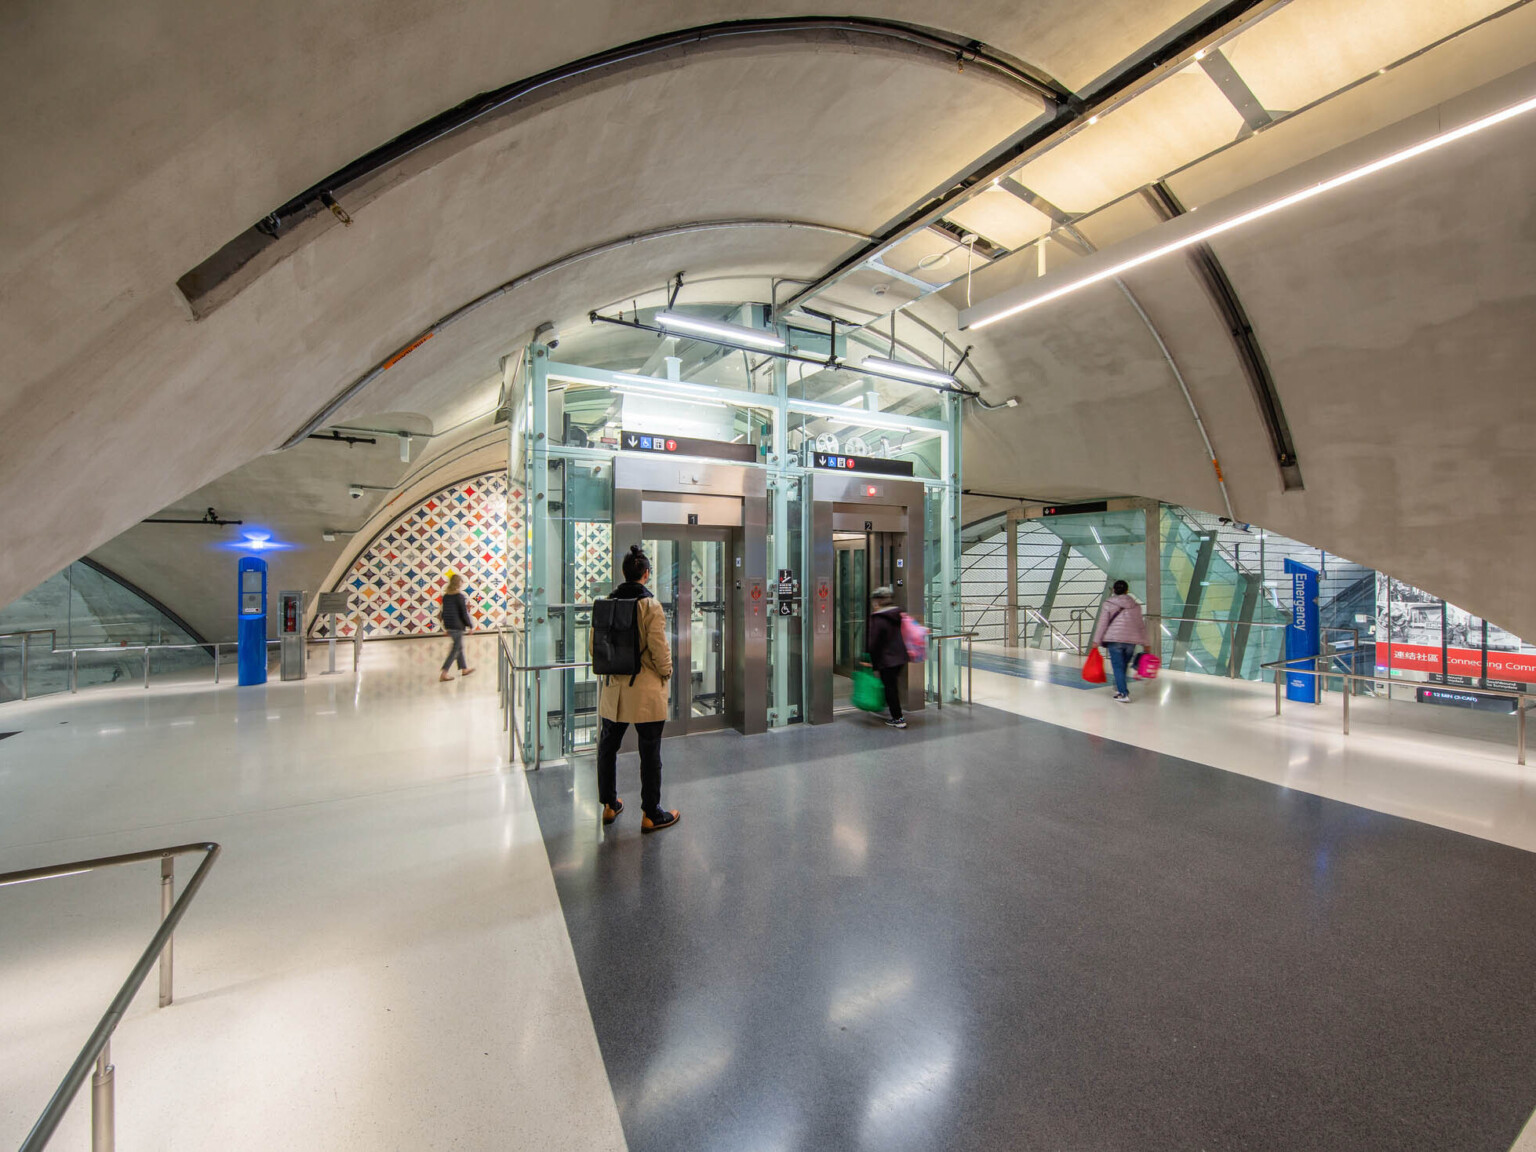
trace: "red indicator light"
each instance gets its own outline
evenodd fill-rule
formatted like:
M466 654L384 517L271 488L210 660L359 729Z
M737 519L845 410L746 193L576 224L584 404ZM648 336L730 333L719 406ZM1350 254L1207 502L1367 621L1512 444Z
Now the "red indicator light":
M865 491L867 496L872 497L878 495L878 487L871 485L866 487Z

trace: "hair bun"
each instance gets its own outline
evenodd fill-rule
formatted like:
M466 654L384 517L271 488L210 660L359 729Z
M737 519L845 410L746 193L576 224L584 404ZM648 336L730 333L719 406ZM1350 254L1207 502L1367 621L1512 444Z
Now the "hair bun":
M629 555L634 556L641 556L644 554L641 544L633 544L629 550Z

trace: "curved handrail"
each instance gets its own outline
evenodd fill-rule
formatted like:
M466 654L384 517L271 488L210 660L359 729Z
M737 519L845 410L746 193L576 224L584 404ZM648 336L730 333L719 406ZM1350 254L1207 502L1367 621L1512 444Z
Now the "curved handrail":
M23 1144L19 1152L42 1152L95 1064L99 1067L93 1089L93 1147L111 1147L111 1089L113 1069L105 1055L113 1033L158 957L169 966L173 933L222 849L217 842L199 842L0 874L0 887L83 873L97 869L158 859L162 861L162 922L76 1058ZM175 856L200 851L206 854L179 898L167 908L165 896L173 882L169 864ZM170 1003L170 969L162 966L160 1006ZM106 1134L103 1141L103 1113Z

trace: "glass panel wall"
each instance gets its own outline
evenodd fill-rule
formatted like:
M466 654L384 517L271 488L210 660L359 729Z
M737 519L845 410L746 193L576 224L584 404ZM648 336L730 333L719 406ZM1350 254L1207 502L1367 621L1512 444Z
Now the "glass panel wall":
M67 690L69 685L70 649L128 649L124 651L79 652L75 657L79 687L123 681L143 682L144 654L131 647L148 644L194 644L199 642L168 615L105 572L83 562L75 562L0 611L0 634L38 630L42 635L0 637L0 699L18 698L21 694L22 646L26 644L27 696ZM211 654L199 647L158 653L152 663L152 672L162 674L211 667Z
M513 646L524 664L583 662L590 652L590 604L611 588L614 552L630 542L613 540L613 464L619 452L651 451L710 457L763 471L767 502L767 579L772 586L781 570L803 585L809 571L809 486L817 452L910 463L925 492L927 582L917 608L936 629L953 630L958 621L946 595L955 573L953 512L958 506L958 476L944 473L958 446L958 407L932 388L860 374L855 365L864 355L890 356L890 340L865 333L836 334L839 369L629 326L655 324L656 309L638 309L617 323L563 335L558 352L538 343L526 349L510 449L512 485L522 492L528 547L525 626ZM802 721L810 650L802 608L808 589L782 603L771 594L767 619L767 708L770 727ZM596 735L596 685L587 669L546 673L542 682L543 746L549 756L591 747ZM686 621L692 667L686 682L690 715L706 720L730 711L721 695L734 667L713 649L708 620ZM833 352L830 332L810 326L772 328L761 305L677 306L676 312L777 333L787 346L825 358ZM702 543L708 553L689 562L728 596L739 593L726 550ZM530 748L533 692L525 685L519 696L524 749ZM695 616L722 598L695 586Z

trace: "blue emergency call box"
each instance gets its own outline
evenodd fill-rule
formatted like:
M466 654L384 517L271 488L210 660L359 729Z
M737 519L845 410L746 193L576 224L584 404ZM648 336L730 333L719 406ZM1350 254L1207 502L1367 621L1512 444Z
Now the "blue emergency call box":
M242 557L239 562L237 575L238 663L238 682L240 686L264 684L267 680L267 562L255 557Z
M1309 674L1316 665L1316 657L1321 652L1320 621L1318 603L1319 574L1316 570L1291 559L1285 559L1284 568L1291 585L1292 599L1291 617L1285 630L1286 684L1287 700L1318 703L1321 696L1321 676Z

